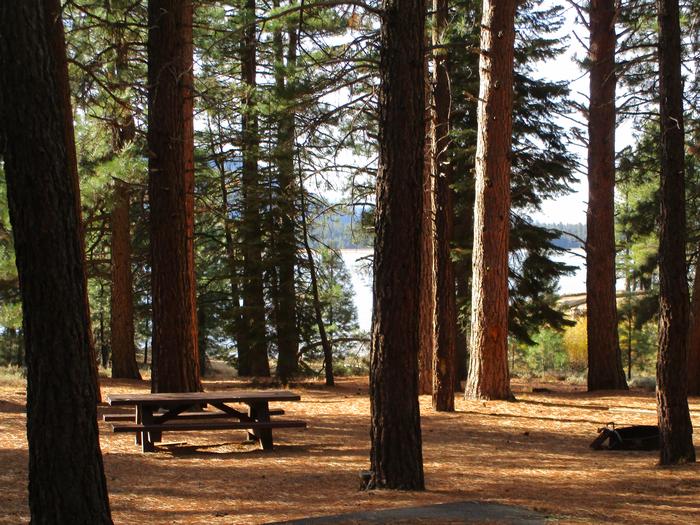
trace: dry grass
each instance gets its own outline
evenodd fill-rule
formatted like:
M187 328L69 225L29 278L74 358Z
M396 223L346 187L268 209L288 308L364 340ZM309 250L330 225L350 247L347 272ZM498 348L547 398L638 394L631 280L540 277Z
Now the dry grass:
M275 433L276 450L269 455L241 442L245 434L233 431L165 435L165 439L187 444L159 446L155 454L142 454L130 435L112 434L104 423L100 423L102 449L115 523L257 523L362 510L468 500L496 502L529 507L555 517L553 521L563 523L700 523L700 472L695 465L667 468L656 467L657 453L593 451L587 447L599 427L610 421L628 424L651 424L655 423L654 394L645 392L587 394L579 387L558 383L544 384L551 392L531 394L531 384L515 383L518 403L458 401L456 414L436 414L431 410L428 396L421 399L426 485L426 492L359 491L359 472L368 468L369 407L366 378L343 379L332 389L309 383L295 386L303 401L284 405L289 417L306 419L307 430L280 430ZM25 433L24 388L15 380L0 380L0 488L2 492L1 523L27 522L27 449ZM147 382L103 380L103 394L149 390ZM219 379L206 382L206 390L240 388L243 383ZM700 425L700 399L690 400L695 425Z

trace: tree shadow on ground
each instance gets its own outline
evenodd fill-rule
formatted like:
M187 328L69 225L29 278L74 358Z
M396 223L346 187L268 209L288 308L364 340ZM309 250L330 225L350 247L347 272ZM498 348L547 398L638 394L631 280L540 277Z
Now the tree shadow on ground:
M565 516L564 522L667 523L684 524L695 523L700 512L700 484L698 467L657 468L657 453L594 451L587 448L598 426L609 420L610 411L590 408L591 397L527 394L527 403L474 402L456 398L457 413L444 414L431 411L429 395L421 397L426 492L360 491L360 472L369 468L369 398L356 392L366 390L367 379L342 379L337 388L296 389L303 400L284 404L288 416L307 421L308 429L275 431L275 449L271 454L239 445L245 437L243 431L171 434L174 441L188 441L183 447L159 448L155 453L142 454L131 436L113 434L107 424L100 423L101 442L115 523L249 524L366 510L416 506L464 500L494 502L534 509L548 515ZM0 465L0 484L4 487L0 523L26 522L26 437L23 416L0 412ZM655 406L651 395L605 399L606 406L645 409ZM114 387L106 379L104 392L123 393L130 385ZM629 413L629 423L643 423L643 414ZM18 405L21 401L0 390L0 396Z

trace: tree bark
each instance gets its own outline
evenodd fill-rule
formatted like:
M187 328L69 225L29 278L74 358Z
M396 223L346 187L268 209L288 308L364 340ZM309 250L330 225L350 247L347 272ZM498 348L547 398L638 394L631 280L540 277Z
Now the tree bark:
M131 188L127 182L115 178L113 193L113 206L110 223L111 231L111 303L110 332L112 360L112 378L122 378L141 379L136 359L134 318L133 275L131 269L132 248L130 230L130 208ZM122 89L123 104L114 109L111 122L112 132L113 154L120 154L136 137L136 124L130 106L126 89ZM116 82L123 87L128 85L126 74L129 67L130 56L127 38L122 27L116 25L107 29L110 41L116 53L114 64L116 75ZM108 16L118 16L124 12L126 6L123 1L105 5Z
M588 168L589 193L587 217L586 266L588 365L588 390L617 389L627 389L621 357L617 320L615 261L614 202L615 168L615 99L616 83L615 60L616 35L615 30L616 0L592 0L590 4L590 78Z
M683 91L681 71L681 45L678 0L657 0L659 28L659 87L661 126L661 198L659 268L660 290L659 323L659 349L657 365L657 408L660 433L660 461L661 465L695 462L695 453L692 440L692 427L687 400L687 363L688 299L687 272L685 260L686 231L683 108Z
M425 112L425 132L423 177L421 243L421 279L419 309L419 350L418 359L419 395L431 395L433 390L434 330L435 295L434 254L434 237L435 233L434 212L434 121L433 98L432 94L433 88L426 56L425 75L425 91L426 95Z
M454 212L452 188L452 172L448 151L450 141L449 136L450 103L451 99L448 70L447 50L443 48L448 21L448 0L433 0L434 19L433 34L434 63L433 68L434 101L435 111L434 141L434 222L435 226L434 243L434 308L433 325L434 351L432 400L433 408L438 411L454 411L454 392L456 381L456 349L457 327L455 277L451 254L451 244L453 237L453 224Z
M62 17L62 9L60 0L48 0L46 4L46 11L48 15L45 21L47 25L46 30L50 50L53 54L52 60L53 74L59 96L65 108L69 108L69 117L64 119L66 148L72 180L74 186L75 204L79 221L79 231L82 255L85 260L85 246L80 195L80 187L77 162L68 70L65 39ZM83 300L88 313L88 328L90 351L90 359L93 378L96 386L97 402L101 402L101 393L99 381L97 358L90 319L90 310L87 283L87 272L84 278L85 284L85 296Z
M688 335L688 346L687 350L688 354L688 395L700 395L700 264L696 263L691 305Z
M700 242L697 248L698 253L695 268L690 316L690 323L688 341L688 395L700 396ZM700 79L700 34L699 30L700 18L696 17L691 26L691 52L695 58L693 71L697 83ZM700 160L700 121L696 120L690 134L690 141L696 145L692 148L688 148L695 158L695 163Z
M418 391L418 338L422 196L422 182L424 147L424 38L425 0L385 0L381 29L379 123L379 167L377 179L373 301L374 306L370 371L371 423L371 476L368 487L411 490L423 490L424 484Z
M33 523L112 523L98 435L96 407L98 391L86 296L85 266L76 180L74 141L66 135L72 130L72 115L69 98L65 96L66 65L61 23L56 3L28 0L20 3L0 3L0 122L4 128L4 164L23 311L27 372L27 430L29 450L29 506Z
M295 195L298 190L295 185L294 166L295 140L296 130L294 104L295 90L292 76L296 65L298 37L296 27L289 27L288 34L287 62L285 68L283 56L283 46L281 34L277 34L275 40L276 59L278 66L276 70L276 90L283 107L279 117L277 141L277 159L279 194L277 199L280 226L277 238L276 253L278 269L278 310L276 314L278 355L277 374L284 383L298 370L298 352L299 336L297 328L295 277L295 271L297 247L295 233Z
M191 0L148 0L148 89L149 204L150 208L153 315L152 370L152 391L157 392L181 392L201 390L197 344L196 294L193 247L194 227L193 90L192 19L193 9Z
M484 0L481 28L480 87L478 110L478 132L476 158L476 191L474 221L472 300L469 374L465 393L467 397L479 399L513 399L509 379L507 348L508 326L508 249L510 198L510 173L513 91L513 69L515 0Z
M111 315L110 324L112 359L112 378L120 378L141 379L136 359L134 340L134 326L133 281L131 267L131 255L130 220L129 216L130 204L130 189L128 184L116 179L114 187L114 199L111 217L111 282L112 286L111 297Z
M256 53L257 41L255 18L255 0L245 0L243 11L246 25L241 46L241 79L246 90L241 118L243 170L242 178L243 212L241 225L242 247L244 260L243 277L243 316L247 334L247 344L239 349L239 376L269 376L270 372L267 351L264 292L263 288L262 233L260 213L262 197L258 169L258 154L259 146L256 87L257 63Z

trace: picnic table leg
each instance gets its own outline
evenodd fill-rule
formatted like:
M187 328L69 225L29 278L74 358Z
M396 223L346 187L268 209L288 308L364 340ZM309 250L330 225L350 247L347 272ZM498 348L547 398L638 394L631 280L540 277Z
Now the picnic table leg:
M145 431L141 433L141 438L142 452L153 452L155 449L151 433ZM153 423L153 411L152 407L142 407L141 414L142 423L145 425L149 425Z
M248 404L248 415L251 420L256 421L257 419L257 409L256 405L252 404ZM252 442L255 441L257 442L259 438L258 433L255 429L249 429L247 433L248 433L248 441Z
M149 431L150 441L153 442L158 442L162 441L162 432L160 431L151 431L150 433Z
M141 424L142 422L142 409L140 405L136 405L135 416L135 423L137 424ZM141 445L142 441L142 433L138 432L136 432L135 437L135 444L137 445Z
M270 422L269 406L267 401L262 401L249 404L249 417L255 421L266 422ZM259 429L252 432L249 431L249 438L253 438L259 440L261 446L264 451L269 451L273 450L273 446L272 429Z

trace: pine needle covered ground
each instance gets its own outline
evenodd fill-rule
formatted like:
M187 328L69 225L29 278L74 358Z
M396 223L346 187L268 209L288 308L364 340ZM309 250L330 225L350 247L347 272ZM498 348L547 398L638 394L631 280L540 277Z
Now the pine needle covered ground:
M426 492L359 492L359 472L368 468L369 426L368 386L365 378L340 379L335 389L308 382L292 387L302 396L302 402L280 404L290 418L307 420L309 429L275 431L276 450L268 454L241 443L246 435L240 431L164 434L165 443L153 454L142 454L130 434L112 434L105 423L100 422L101 440L114 523L250 524L377 509L470 500L522 506L550 516L557 523L700 523L700 466L656 467L657 452L591 451L588 446L599 427L612 420L619 424L655 424L654 393L642 392L588 394L578 387L561 384L540 384L551 391L532 394L532 384L514 383L518 403L457 400L455 414L435 414L426 395L421 400ZM16 378L0 379L0 523L27 523L27 451L24 383ZM102 378L103 395L149 390L146 381L121 381ZM205 380L207 391L252 386L239 381ZM700 398L690 400L694 425L700 425ZM100 414L116 410L100 406Z

